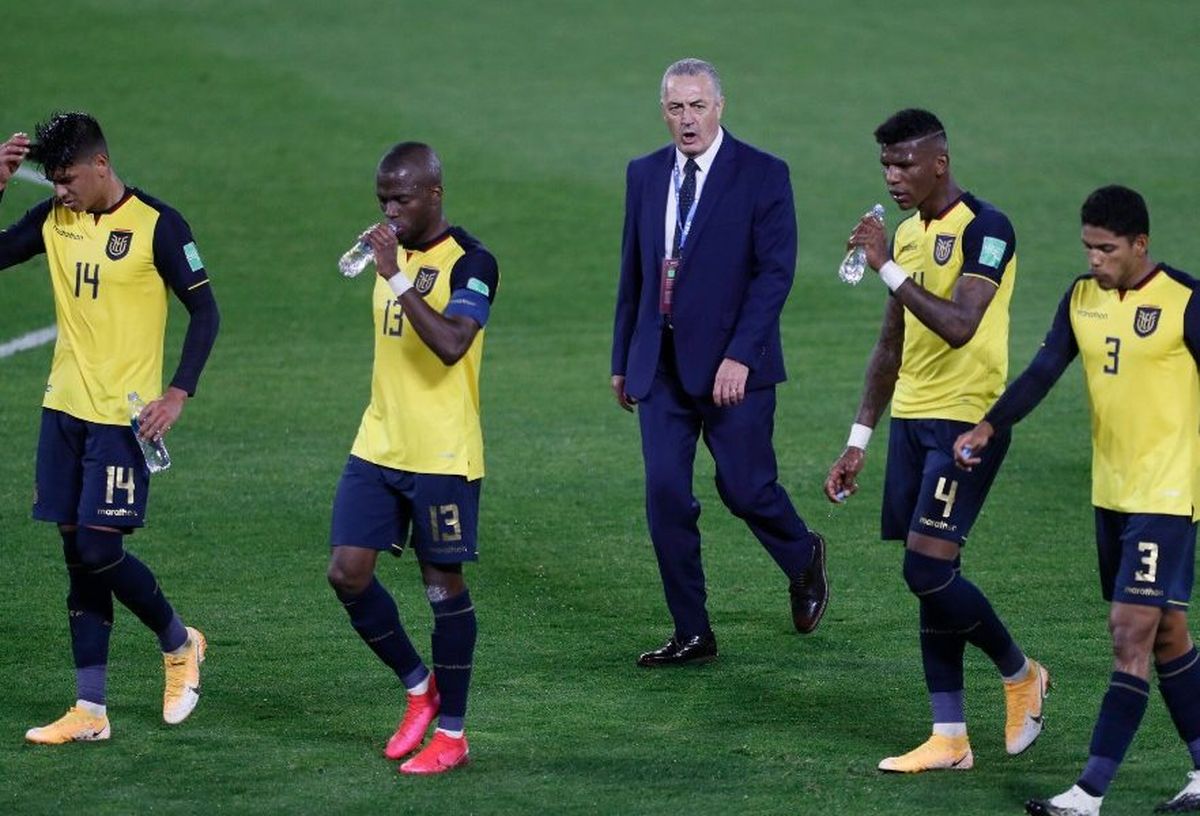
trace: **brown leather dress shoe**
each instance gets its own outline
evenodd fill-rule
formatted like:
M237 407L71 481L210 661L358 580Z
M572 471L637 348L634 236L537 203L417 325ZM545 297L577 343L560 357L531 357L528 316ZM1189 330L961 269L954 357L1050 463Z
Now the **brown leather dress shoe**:
M813 531L815 540L813 558L810 567L790 583L789 590L793 620L796 630L803 634L812 633L817 627L826 611L829 595L826 567L826 543L821 535Z
M704 663L714 660L718 655L717 644L714 636L711 632L706 635L698 635L679 641L673 635L661 648L641 654L636 662L643 667L655 667Z

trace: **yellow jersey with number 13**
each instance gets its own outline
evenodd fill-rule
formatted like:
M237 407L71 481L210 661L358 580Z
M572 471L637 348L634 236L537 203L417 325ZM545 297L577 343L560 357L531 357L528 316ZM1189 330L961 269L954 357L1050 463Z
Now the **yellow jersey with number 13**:
M473 481L485 475L480 414L479 378L485 335L486 307L494 299L499 277L495 259L474 237L454 226L424 247L398 248L399 267L413 284L413 289L433 310L450 315L459 293L484 307L467 312L482 326L465 355L448 367L423 341L410 324L399 301L386 281L376 275L372 299L375 334L371 395L351 451L354 456L385 467L417 473L459 475Z

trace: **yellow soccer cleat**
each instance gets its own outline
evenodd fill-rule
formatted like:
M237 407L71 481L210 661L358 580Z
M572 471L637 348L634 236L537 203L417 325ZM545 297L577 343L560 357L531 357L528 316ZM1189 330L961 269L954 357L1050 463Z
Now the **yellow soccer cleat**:
M111 735L109 720L106 715L95 715L77 706L69 709L67 713L54 722L44 726L31 728L25 733L25 739L31 743L49 745L55 745L78 741L96 741L109 739Z
M1051 684L1047 670L1031 658L1027 658L1030 669L1023 680L1004 683L1006 706L1005 740L1007 753L1013 756L1022 753L1037 739L1043 729L1043 703Z
M880 771L902 773L916 773L932 770L944 769L953 770L966 770L973 767L973 756L967 735L953 737L933 734L927 741L913 750L900 756L884 758L878 765Z
M187 718L198 703L200 691L199 666L205 660L206 640L201 632L191 627L187 627L188 639L185 644L184 654L164 654L165 686L163 700L163 719L170 724L178 724Z

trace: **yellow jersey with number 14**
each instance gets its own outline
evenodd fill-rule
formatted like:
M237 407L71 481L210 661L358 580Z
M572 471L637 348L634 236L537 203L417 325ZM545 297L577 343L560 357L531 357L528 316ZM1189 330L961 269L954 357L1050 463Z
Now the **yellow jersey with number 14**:
M163 345L168 309L168 285L181 295L210 283L187 223L177 211L132 186L112 209L98 213L77 213L51 200L40 203L0 237L0 267L46 252L56 310L58 334L42 405L89 422L126 426L130 419L129 392L137 392L145 402L157 398L162 390Z

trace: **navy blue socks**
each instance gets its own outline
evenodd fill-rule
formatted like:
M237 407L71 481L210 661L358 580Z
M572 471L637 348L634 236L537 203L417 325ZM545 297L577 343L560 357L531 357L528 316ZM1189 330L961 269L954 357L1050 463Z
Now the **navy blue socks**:
M1180 736L1187 745L1196 769L1200 769L1200 656L1194 645L1187 653L1166 663L1156 664L1160 690L1172 719Z
M123 549L123 534L116 532L81 527L76 532L76 545L82 561L93 577L104 585L125 606L157 635L162 652L171 652L183 646L187 639L186 630L162 592L152 572L134 556Z
M1094 796L1103 796L1112 780L1140 724L1147 706L1150 688L1146 680L1121 672L1113 672L1109 687L1103 699L1092 737L1087 763L1077 783L1084 791Z
M384 664L388 666L408 688L408 680L415 678L418 683L427 673L421 660L402 626L394 599L374 576L370 585L361 595L353 596L334 590L350 617L351 624L358 634Z
M475 610L468 591L442 601L430 601L435 620L431 638L434 671L441 700L439 728L446 731L459 732L463 730L477 629Z
M69 582L67 605L78 699L101 705L106 704L106 679L107 661L113 617L112 594L106 585L92 576L82 561L77 548L76 531L60 531Z
M967 641L983 650L994 662L1002 675L1008 677L1017 674L1025 663L1025 658L981 591L961 575L955 562L905 550L904 577L910 589L919 599L921 606L920 624L922 656L928 689L933 696L963 689L963 653ZM942 696L934 700L935 722L953 713L952 698Z

